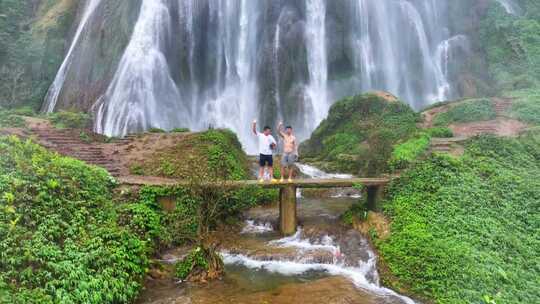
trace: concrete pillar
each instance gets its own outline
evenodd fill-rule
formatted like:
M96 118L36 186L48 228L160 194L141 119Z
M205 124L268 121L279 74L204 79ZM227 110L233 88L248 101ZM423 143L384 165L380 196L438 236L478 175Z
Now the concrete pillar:
M296 232L297 224L296 187L292 185L280 189L280 230L283 235L292 235Z
M383 199L384 191L384 186L380 185L375 185L373 186L367 186L366 188L367 200L367 207L369 211L373 211L378 212L382 211L382 205L381 203Z

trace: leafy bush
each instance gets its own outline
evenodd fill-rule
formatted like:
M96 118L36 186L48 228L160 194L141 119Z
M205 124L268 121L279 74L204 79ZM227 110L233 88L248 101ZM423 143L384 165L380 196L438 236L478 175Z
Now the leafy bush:
M453 132L450 128L446 127L435 127L433 128L429 128L425 130L431 137L440 138L449 138L454 136Z
M391 157L389 161L389 166L394 170L403 169L419 158L423 154L427 151L430 145L431 136L425 133L423 133L402 143L395 146Z
M540 248L538 211L540 206L540 133L532 133L517 139L504 139L492 137L482 137L472 140L467 145L465 155L459 158L443 155L435 155L417 164L410 170L402 173L401 178L391 186L384 211L392 220L390 237L376 242L382 259L390 271L399 281L385 279L385 283L397 288L404 287L416 294L439 303L480 303L487 298L496 303L540 303L538 256Z
M453 123L463 123L495 119L497 115L490 99L473 99L460 102L452 107L446 112L441 113L436 116L434 123L437 126L447 126Z
M176 277L184 281L193 270L195 268L200 268L206 270L209 266L203 251L202 247L197 247L191 251L183 260L177 263L176 268Z
M116 214L110 191L115 182L104 169L87 165L80 161L60 156L28 141L24 142L14 137L0 137L0 220L0 303L127 303L133 300L139 292L148 263L146 256L151 248L147 242L138 238L133 232L117 224ZM129 212L136 217L142 212L135 207ZM137 220L132 227L139 227L142 222Z
M80 112L63 111L59 111L49 115L49 119L53 124L57 128L62 129L66 128L73 129L85 129L91 125L91 118L88 114Z

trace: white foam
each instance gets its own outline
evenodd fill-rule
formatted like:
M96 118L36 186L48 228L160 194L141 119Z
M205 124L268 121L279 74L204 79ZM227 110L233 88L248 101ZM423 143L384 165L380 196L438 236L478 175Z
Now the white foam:
M362 288L381 296L394 296L402 300L403 303L412 304L416 303L412 299L400 295L389 289L370 282L366 277L366 268L369 265L362 265L358 267L347 267L342 265L336 264L304 263L289 261L260 261L244 255L238 254L232 254L225 252L221 252L225 264L229 264L242 265L251 269L265 270L274 273L278 273L284 275L300 275L309 271L318 271L325 272L331 275L337 275L345 277L351 280L355 286Z
M273 226L269 223L268 222L262 223L257 223L253 220L247 220L245 221L245 225L240 233L245 234L260 234L264 233L271 232L274 230Z
M334 244L333 238L327 235L323 236L320 241L316 242L312 242L307 239L303 239L302 236L303 230L299 227L294 235L276 240L270 241L269 245L287 248L291 247L296 248L303 250L323 250L331 252L337 255L340 253L340 248Z
M346 174L328 173L321 170L313 166L305 164L299 163L296 164L296 165L302 174L306 175L311 178L316 179L332 179L330 178L345 179L352 178L353 176L354 175Z

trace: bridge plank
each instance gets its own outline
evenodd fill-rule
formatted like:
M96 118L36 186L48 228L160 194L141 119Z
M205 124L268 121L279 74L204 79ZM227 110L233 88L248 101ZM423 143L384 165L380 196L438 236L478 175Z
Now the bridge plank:
M271 182L260 183L255 180L227 181L221 182L209 182L207 186L214 186L228 188L240 188L250 186L259 186L265 188L283 188L292 186L298 188L342 188L351 187L358 184L368 186L383 186L387 184L392 180L388 177L381 177L379 178L359 178L337 179L297 179L290 183L288 182L283 182L269 183ZM126 176L118 178L119 183L123 185L136 186L189 186L189 182L184 180L180 180L156 177L129 176Z

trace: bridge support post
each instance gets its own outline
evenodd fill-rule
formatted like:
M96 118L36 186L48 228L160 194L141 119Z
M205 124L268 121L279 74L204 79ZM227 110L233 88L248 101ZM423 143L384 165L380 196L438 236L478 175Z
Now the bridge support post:
M384 193L384 186L380 185L375 185L377 186L367 186L366 188L367 200L367 207L369 211L374 211L378 212L383 210L382 209L381 203L383 199Z
M280 188L280 230L283 235L292 235L296 232L297 224L297 216L296 193L296 187L292 185Z

